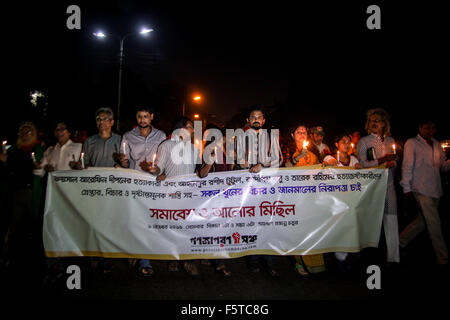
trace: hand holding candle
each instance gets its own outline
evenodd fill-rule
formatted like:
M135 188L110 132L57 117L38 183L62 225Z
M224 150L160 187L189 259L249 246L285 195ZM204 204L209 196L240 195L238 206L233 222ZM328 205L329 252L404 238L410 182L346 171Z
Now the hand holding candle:
M393 154L396 154L396 146L395 142L392 146L393 150Z
M308 145L309 145L309 142L306 140L304 140L303 143L303 150L306 150Z

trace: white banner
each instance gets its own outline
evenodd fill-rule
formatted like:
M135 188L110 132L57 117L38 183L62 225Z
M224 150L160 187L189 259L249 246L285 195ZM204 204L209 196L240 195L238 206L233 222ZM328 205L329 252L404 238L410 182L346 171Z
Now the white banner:
M315 166L304 168L263 169L259 174L252 174L245 170L209 174L207 178L201 179L195 175L182 176L158 182L151 175L129 169L95 168L79 171L60 171L49 174L44 219L44 243L46 254L50 257L73 256L92 256L159 259L231 258L254 254L291 255L333 252L357 252L366 247L378 245L385 200L387 177L387 170L378 168L357 170L348 168Z

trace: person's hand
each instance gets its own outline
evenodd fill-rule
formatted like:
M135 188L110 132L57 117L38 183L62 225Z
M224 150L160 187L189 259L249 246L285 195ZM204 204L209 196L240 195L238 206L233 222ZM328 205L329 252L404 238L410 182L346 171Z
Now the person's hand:
M125 168L128 168L129 164L129 162L127 156L124 154L120 154L119 161L121 166Z
M4 163L6 163L8 158L8 155L3 153L0 153L0 161Z
M142 161L139 165L143 171L148 172L150 172L150 167L152 166L152 162L150 162Z
M250 167L248 166L250 166L248 161L244 161L244 162L243 164L239 164L239 165L241 169L246 169Z
M298 151L294 154L293 159L293 161L296 163L302 158L307 155L307 149L302 149L299 153Z
M386 168L391 169L389 168L394 168L396 165L397 164L393 161L389 161L385 163L386 167Z
M73 170L83 170L81 161L70 161L69 164L70 168ZM87 168L86 165L85 168Z
M397 155L395 154L388 154L378 159L378 164L382 164L386 162L391 162L397 160Z
M355 166L355 169L361 169L362 167L363 166L359 163L355 164L354 168Z
M44 166L44 170L47 172L51 172L55 171L55 168L50 164L48 164ZM36 169L40 169L41 167L39 163L39 167L36 167Z
M253 166L252 166L249 171L251 173L257 173L261 171L262 167L262 165L261 164L257 164Z
M146 171L153 175L159 175L160 171L161 170L157 167L159 166L154 165L156 166L148 166L148 171ZM163 181L165 178L164 176L164 178Z
M334 158L332 157L328 160L323 162L324 164L325 165L334 166L338 164L338 161Z
M112 155L113 161L118 164L120 164L120 160L121 158L120 156L121 154L117 152L114 152Z
M166 179L166 174L164 173L159 175L158 175L156 179L156 181L162 181Z

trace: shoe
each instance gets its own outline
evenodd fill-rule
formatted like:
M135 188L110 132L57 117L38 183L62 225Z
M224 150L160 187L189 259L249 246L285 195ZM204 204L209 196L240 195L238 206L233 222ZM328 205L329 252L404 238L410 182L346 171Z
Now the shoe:
M296 263L295 268L296 272L301 276L304 277L308 277L310 274L301 263Z
M138 272L138 275L141 277L149 277L153 275L154 273L154 271L152 267L141 267Z

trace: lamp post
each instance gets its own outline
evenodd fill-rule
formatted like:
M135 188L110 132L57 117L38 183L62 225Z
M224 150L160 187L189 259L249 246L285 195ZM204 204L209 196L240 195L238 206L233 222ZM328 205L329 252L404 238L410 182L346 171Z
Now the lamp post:
M197 96L192 97L192 100L196 102L198 102L203 98L199 95L195 95ZM182 116L185 116L186 104L186 100L183 101L182 112Z
M128 36L132 35L136 35L138 33L129 33L122 36L120 36L112 34L112 36L114 36L118 38L120 42L119 62L119 66L118 89L118 93L117 116L117 131L120 132L120 116L121 96L122 74L122 69L124 53L123 47L124 41ZM139 33L139 34L144 35L154 31L154 29L143 28ZM92 34L98 38L103 38L107 37L107 35L100 31Z

